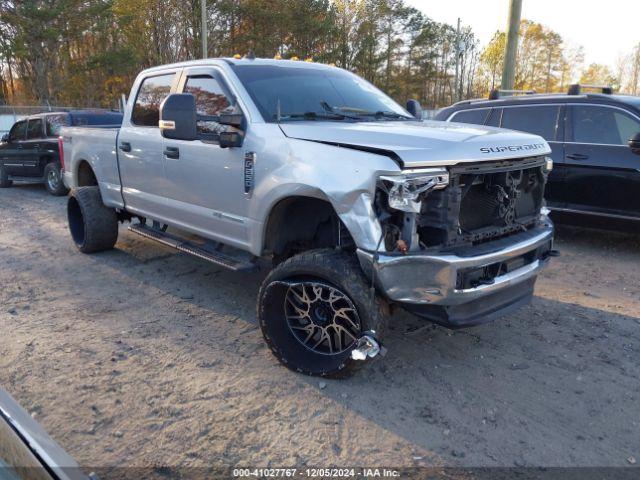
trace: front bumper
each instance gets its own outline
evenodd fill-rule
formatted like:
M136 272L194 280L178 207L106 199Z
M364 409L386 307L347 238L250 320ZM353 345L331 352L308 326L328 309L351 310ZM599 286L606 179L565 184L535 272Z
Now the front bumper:
M536 277L548 260L553 238L553 224L547 219L538 227L529 231L451 253L394 255L380 254L358 250L358 257L364 272L373 276L377 288L390 300L400 304L413 313L449 327L456 328L478 324L493 319L526 302L531 298ZM468 277L473 275L479 280L469 285Z

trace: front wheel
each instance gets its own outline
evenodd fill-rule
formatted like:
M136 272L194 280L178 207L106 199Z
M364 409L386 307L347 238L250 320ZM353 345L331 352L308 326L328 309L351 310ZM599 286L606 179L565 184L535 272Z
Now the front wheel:
M258 297L258 318L266 342L280 362L292 370L308 375L341 378L350 375L363 361L352 359L351 354L364 333L379 339L385 322L382 302L376 294L372 296L368 284L354 255L335 250L323 249L304 253L291 258L274 269L263 282Z
M9 179L8 174L6 167L2 166L0 166L0 188L7 188L12 186L13 182Z
M51 162L46 165L44 169L45 186L47 190L51 195L58 196L62 196L67 194L68 190L65 186L62 179L62 174L60 166L56 162Z

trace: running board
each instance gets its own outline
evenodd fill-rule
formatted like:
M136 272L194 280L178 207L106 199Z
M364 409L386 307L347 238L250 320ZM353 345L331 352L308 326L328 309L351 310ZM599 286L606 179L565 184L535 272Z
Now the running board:
M45 178L40 176L36 176L32 177L26 176L13 175L9 174L8 177L9 180L28 183L41 183L45 182Z
M142 224L136 224L128 226L128 230L149 239L154 240L162 244L199 258L222 267L235 271L256 271L259 267L252 261L240 258L218 251L212 251L174 235L162 231Z

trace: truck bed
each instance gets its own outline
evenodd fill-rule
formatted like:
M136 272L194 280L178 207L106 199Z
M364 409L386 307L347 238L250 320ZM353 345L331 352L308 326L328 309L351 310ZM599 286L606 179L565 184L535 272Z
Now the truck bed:
M82 162L88 162L95 176L99 180L98 184L105 204L112 207L123 207L123 203L118 165L117 141L120 127L63 127L61 133L64 155L64 182L71 189L85 185L88 180L82 176Z

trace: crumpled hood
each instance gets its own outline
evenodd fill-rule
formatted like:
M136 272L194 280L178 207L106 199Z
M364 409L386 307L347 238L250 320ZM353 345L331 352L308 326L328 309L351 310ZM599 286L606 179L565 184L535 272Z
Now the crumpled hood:
M552 151L544 139L535 135L492 127L477 126L466 124L435 121L416 122L412 121L354 122L329 122L303 121L301 122L280 123L280 126L285 135L292 138L319 142L365 150L380 151L389 153L402 163L404 168L448 165L466 162L520 158L548 154Z

